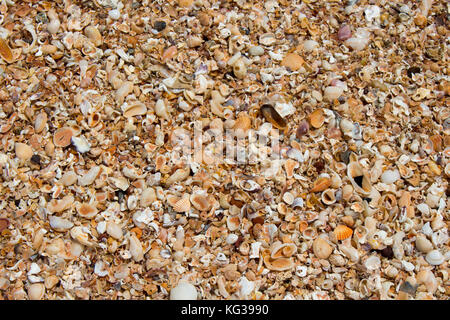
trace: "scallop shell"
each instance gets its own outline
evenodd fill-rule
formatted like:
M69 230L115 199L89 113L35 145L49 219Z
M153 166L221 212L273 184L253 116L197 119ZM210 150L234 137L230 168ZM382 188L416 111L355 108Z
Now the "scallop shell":
M353 187L358 193L365 195L369 195L372 189L372 184L371 186L370 180L366 171L358 162L350 162L347 167L347 175L350 180Z
M329 177L323 176L321 177L320 177L314 182L313 187L310 191L310 193L320 192L325 190L331 186L331 180Z
M323 190L321 197L322 202L326 205L330 205L335 203L336 202L335 191L334 189L328 189L324 191Z
M260 111L263 117L274 126L279 129L283 129L286 128L287 124L284 118L280 116L280 115L275 109L275 108L268 104L264 104L260 109Z
M339 225L335 228L334 233L335 235L337 240L343 240L351 237L353 233L353 230L350 228L344 225Z
M93 218L97 215L98 211L95 205L88 203L83 203L78 205L77 205L76 209L77 209L78 214L84 218L88 219L92 219Z
M175 212L180 212L180 213L184 212L188 212L191 208L191 203L189 198L190 198L188 194L185 195L175 203L173 204L173 208Z

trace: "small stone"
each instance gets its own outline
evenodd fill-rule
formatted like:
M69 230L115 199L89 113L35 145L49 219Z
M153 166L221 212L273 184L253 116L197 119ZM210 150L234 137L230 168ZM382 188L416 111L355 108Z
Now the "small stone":
M192 284L185 282L180 282L176 287L171 290L170 295L170 300L197 300L197 294L198 296L197 289Z
M292 70L292 71L296 71L300 69L304 62L303 58L301 58L298 54L292 53L288 53L282 61L280 66L284 66Z
M38 155L36 154L31 157L31 162L36 164L39 165L40 165L41 157Z
M166 27L166 22L162 21L156 21L154 25L154 29L155 29L159 32L163 31Z
M22 160L29 160L33 155L33 151L31 147L23 143L16 143L15 146L15 152L17 157Z

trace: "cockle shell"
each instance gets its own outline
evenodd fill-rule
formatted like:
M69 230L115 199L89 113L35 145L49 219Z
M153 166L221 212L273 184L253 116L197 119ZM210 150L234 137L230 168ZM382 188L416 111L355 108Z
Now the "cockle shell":
M173 208L175 212L180 212L180 213L184 212L188 212L191 208L191 205L190 198L189 194L185 194L185 195L174 204L173 203Z
M350 162L347 166L347 175L350 180L353 187L358 193L365 195L369 195L371 191L372 187L370 180L366 171L358 162Z
M354 231L350 228L344 225L339 225L335 228L334 233L335 235L337 240L343 240L351 237L353 232Z

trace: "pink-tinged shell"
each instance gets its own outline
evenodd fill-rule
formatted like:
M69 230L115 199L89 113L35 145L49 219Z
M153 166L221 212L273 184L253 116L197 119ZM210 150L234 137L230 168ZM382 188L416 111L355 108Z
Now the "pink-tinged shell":
M173 207L174 211L181 213L184 212L188 212L191 208L191 204L189 199L189 195L185 195L174 204Z
M190 200L193 206L197 209L201 211L209 211L211 208L212 203L211 202L207 193L205 192L195 192L190 196Z
M346 25L343 25L339 30L337 35L339 40L342 41L344 41L350 38L351 38L352 34L350 26Z
M336 236L337 240L343 240L348 238L352 236L353 232L354 231L350 228L344 225L338 225L334 231L334 232Z
M84 218L89 219L93 218L97 215L98 211L95 205L87 203L82 203L77 206L77 210L78 214Z

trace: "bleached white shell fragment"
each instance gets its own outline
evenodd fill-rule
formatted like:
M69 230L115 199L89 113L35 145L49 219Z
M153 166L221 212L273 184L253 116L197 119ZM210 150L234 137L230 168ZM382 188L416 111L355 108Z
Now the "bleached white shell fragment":
M197 300L197 294L198 296L197 289L192 284L185 282L180 282L179 284L170 291L170 300Z
M400 180L400 175L398 170L386 170L381 176L381 181L386 184L390 184L395 183L399 178Z
M77 151L81 153L85 153L89 151L91 147L91 146L88 141L84 136L79 136L81 137L72 137L72 143L75 147Z

